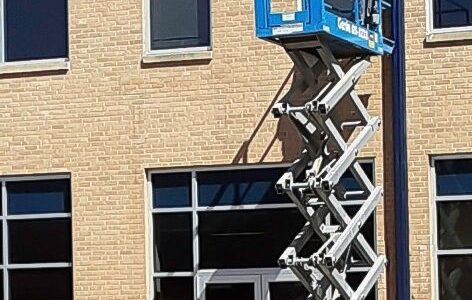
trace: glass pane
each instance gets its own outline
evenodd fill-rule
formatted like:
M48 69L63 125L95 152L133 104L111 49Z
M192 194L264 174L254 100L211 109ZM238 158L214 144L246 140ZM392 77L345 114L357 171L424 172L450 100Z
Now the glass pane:
M217 284L207 284L205 289L206 299L204 300L254 300L255 296L254 283L229 283L227 284L223 283Z
M154 215L154 272L191 271L193 270L192 237L192 217L191 213L173 213L171 214L160 214Z
M375 240L376 240L375 233L375 210L374 213L369 217L364 225L361 229L361 232L369 244L373 249L376 249L376 245ZM352 218L354 217L361 207L356 205L354 206L344 206L344 208L348 215Z
M451 27L472 26L472 2L469 0L433 0L434 14L434 28L447 28Z
M346 280L349 284L353 290L356 290L361 283L362 281L365 277L367 273L361 272L348 272ZM374 300L376 299L375 294L376 296L376 286L374 286L365 299L366 300Z
M0 263L3 264L3 222L1 226L0 224ZM1 274L1 270L0 268L0 272ZM1 280L0 282L1 284ZM0 298L1 300L1 296Z
M273 282L269 284L270 300L306 300L309 294L306 288L299 282Z
M340 183L342 184L346 191L358 191L362 190L360 185L355 178L349 168L341 178ZM369 162L367 163L362 163L360 164L367 176L372 182L373 180L373 163Z
M215 171L198 173L197 177L198 181L198 206L238 205L251 204L286 203L291 203L290 199L285 196L276 194L275 187L275 183L288 168L272 168L268 169L237 170L225 171Z
M49 269L11 270L9 271L10 293L10 300L67 300L72 299L72 271L69 267L62 269Z
M435 162L437 187L437 195L441 196L446 195L455 195L472 194L472 184L470 184L472 181L472 159L458 159L456 160L440 160Z
M71 211L70 206L70 180L41 180L39 181L31 181L9 182L7 183L8 205L8 214L24 214L47 213L67 213Z
M151 0L151 49L164 49L189 47L210 46L210 11L209 0Z
M375 251L376 247L375 224L375 212L367 220L367 221L361 229L361 233L369 244ZM363 267L368 266L364 262L356 249L352 247L351 251L352 257L352 266L359 267ZM360 208L361 206L357 205L351 206L345 205L344 208L349 216L353 218ZM334 224L339 224L333 217L331 222Z
M152 175L153 197L153 208L158 208L191 207L191 173L172 173L168 174L156 174Z
M42 1L20 0L10 0L5 2L5 22L6 44L6 61L13 61L56 58L66 58L68 54L67 5L67 0L54 0Z
M200 263L200 268L243 268L266 267L277 267L277 260L305 223L305 219L300 215L297 209L274 209L270 210L238 211L206 212L199 213Z
M154 278L154 289L155 291L154 300L193 300L194 294L194 290L193 277L184 278L176 277L169 277L165 278Z
M45 219L43 220L20 220L8 221L10 261L12 263L71 262L71 223L70 219Z
M355 8L353 0L344 1L334 0L325 0L326 6L326 10L341 17L348 19L354 22L355 21L354 8Z
M437 205L438 231L439 249L443 250L448 249L459 249L472 248L472 205L472 201L455 201L453 202L438 202Z
M462 256L441 256L438 258L439 264L439 274L440 296L440 300L459 299L470 299L470 295L472 294L472 255Z

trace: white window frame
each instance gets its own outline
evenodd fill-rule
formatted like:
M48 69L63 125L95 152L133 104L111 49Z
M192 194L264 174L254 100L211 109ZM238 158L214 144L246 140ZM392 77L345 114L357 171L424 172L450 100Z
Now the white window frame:
M271 299L270 296L270 283L274 283L295 282L299 282L299 281L295 275L291 272L281 272L277 274L270 274L262 277L262 300L267 300ZM281 270L284 271L288 271L288 269L286 270Z
M3 288L4 296L3 300L9 300L10 296L9 294L10 288L8 277L9 270L33 269L56 268L72 268L73 264L72 262L34 263L15 263L9 264L9 257L8 224L8 220L28 220L49 219L66 218L71 219L71 225L72 223L72 213L46 213L30 214L8 215L7 182L33 181L52 180L63 179L72 180L69 174L56 174L54 175L43 175L21 176L16 176L0 177L1 190L2 212L0 216L0 222L2 222L3 256L3 264L0 264L1 272L3 272ZM71 190L70 197L71 212L72 210L72 191ZM73 259L73 252L70 257ZM71 234L71 241L72 239L72 231Z
M426 16L426 41L429 42L459 41L460 40L472 39L472 26L462 26L447 28L434 28L434 9L433 0L425 0Z
M472 194L468 195L450 196L438 196L436 190L437 184L436 175L435 162L443 160L472 159L472 155L466 154L457 154L455 155L451 155L435 156L431 158L430 169L430 188L432 197L431 198L431 216L430 221L432 233L432 240L431 251L432 255L431 259L432 263L431 273L432 279L432 298L438 300L439 300L440 291L439 280L439 256L444 255L472 255L472 249L444 250L439 250L438 241L438 232L437 228L438 224L437 211L437 202L460 201L468 201L472 202Z
M0 74L22 73L29 72L39 72L52 71L69 70L70 68L69 58L67 57L62 58L44 59L29 60L10 62L5 61L5 29L4 25L5 19L4 20L5 11L4 4L6 0L0 0ZM67 10L67 16L68 20L67 25L67 34L69 34L70 21L69 12ZM69 3L67 3L67 7L69 11Z
M196 60L207 60L212 58L212 46L213 42L212 27L212 0L209 0L209 14L210 18L209 23L209 31L210 46L178 48L155 50L151 49L151 15L150 0L143 0L144 30L144 42L143 63L162 63L175 61Z
M232 206L216 206L210 207L198 206L198 190L197 173L207 171L223 171L280 168L288 168L291 164L281 163L271 163L267 164L242 165L234 166L197 167L191 168L173 168L151 169L147 170L147 207L148 211L147 216L147 251L148 255L147 259L149 268L148 295L148 299L153 299L154 295L154 279L165 277L172 275L172 277L194 277L194 299L202 300L201 298L203 285L201 284L209 277L239 276L234 278L244 278L244 276L261 276L261 281L259 286L262 294L261 299L266 300L269 294L263 289L268 288L268 282L277 281L289 282L290 281L299 281L296 277L289 269L269 268L227 269L198 269L199 261L199 238L197 234L193 241L193 270L180 272L154 272L153 241L154 236L153 219L153 215L159 213L181 213L183 212L192 213L192 233L198 232L198 213L203 211L228 211L262 209L296 208L296 205L292 203L270 204L256 204ZM153 208L152 175L157 174L170 174L173 173L191 173L191 205L188 207L166 208ZM376 175L375 168L376 164L374 158L366 158L364 159L359 159L359 163L371 163L373 170L373 180L375 181ZM363 200L354 200L352 201L345 201L345 206L362 205ZM367 272L369 267L356 267L350 272ZM377 243L377 225L374 220L374 243ZM378 291L375 296L378 298Z
M197 278L197 300L204 300L205 299L206 284L221 284L219 283L227 284L252 283L254 286L254 300L262 300L260 292L261 290L261 275L236 275L204 274L200 274Z

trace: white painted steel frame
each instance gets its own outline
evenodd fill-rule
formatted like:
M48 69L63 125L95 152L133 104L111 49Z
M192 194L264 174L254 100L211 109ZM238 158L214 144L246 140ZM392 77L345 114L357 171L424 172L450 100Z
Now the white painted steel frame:
M151 47L151 15L150 0L143 0L143 12L144 20L143 29L144 38L143 36L144 43L143 56L147 57L151 56L155 56L175 54L183 54L201 52L207 52L212 50L212 45L213 41L212 34L212 0L209 0L209 35L210 45L206 46L198 47L176 48L171 49L153 50Z
M331 259L323 260L322 255L339 237L338 233L333 234L326 240L326 236L319 232L319 222L313 222L311 218L313 208L311 203L304 203L304 198L313 193L323 202L344 230L349 230L351 219L332 191L334 187L350 165L354 176L362 187L370 193L374 193L374 186L355 159L358 153L373 133L378 130L380 123L379 118L371 117L353 88L349 95L360 118L359 123L365 126L350 145L338 131L332 120L326 115L331 108L328 104L318 105L321 95L329 95L333 106L341 99L341 95L335 96L336 93L345 94L352 86L353 81L343 79L346 75L341 67L339 62L320 38L319 44L314 47L318 55L313 55L320 63L315 64L333 73L338 83L333 86L330 80L326 80L327 84L311 104L300 107L290 108L283 100L274 106L272 111L275 118L279 118L283 115L288 116L290 120L304 140L305 149L302 155L282 177L276 183L278 192L287 194L296 204L303 216L312 223L313 229L324 241L323 246L313 255L309 259L296 256L288 260L280 259L294 271L313 296L321 300L333 287L344 299L351 299L364 298L364 293L376 283L386 263L385 255L378 256L362 235L358 234L353 241L354 246L365 261L372 266L359 287L354 291L337 270L331 268L336 255L332 254ZM305 82L310 85L314 79L318 77L313 69L301 55L310 53L301 47L300 49L285 49L302 74ZM313 266L320 271L329 282L329 286L321 286L319 291L324 294L319 297L319 293L306 285L306 274L298 274L297 269L300 265L306 267ZM322 153L314 147L325 148L328 139L322 135L318 137L313 134L318 128L329 137L342 154L338 157L331 157L326 153ZM297 183L295 178L299 178L301 165L305 165L304 170L312 176ZM309 152L312 157L312 164L306 161ZM323 161L324 167L319 171L318 161ZM320 283L322 279L314 279L312 285ZM343 90L338 86L342 84L348 84ZM327 298L334 299L337 295L327 295ZM348 75L358 72L349 70ZM362 207L356 215L363 213ZM358 68L357 64L349 68ZM301 108L306 113L299 112ZM293 193L298 191L298 197ZM326 158L331 161L325 163ZM297 116L302 114L305 118ZM367 61L364 65L368 66Z
M438 300L440 296L439 275L439 257L445 255L472 255L472 249L440 250L438 244L438 232L437 228L438 224L437 211L437 204L441 202L460 201L472 201L472 194L448 196L438 196L436 187L437 181L435 162L437 161L465 159L472 159L472 154L454 154L450 155L438 155L430 157L430 173L429 171L430 181L431 207L431 212L430 223L432 235L431 252L431 259L432 263L431 266L432 298Z
M3 286L4 300L9 300L10 296L9 277L9 270L30 269L57 268L72 268L72 262L39 263L9 264L9 248L8 225L8 220L22 220L67 218L72 219L72 213L47 213L16 215L8 215L8 198L7 183L10 182L33 181L54 180L61 179L71 179L70 175L66 174L53 174L51 175L42 175L8 176L0 177L1 186L2 212L1 217L3 241L3 262L0 266L3 272ZM70 193L70 205L72 210L72 196Z
M273 278L279 278L283 281L296 281L297 279L289 269L283 270L279 268L223 269L198 269L199 263L198 213L212 211L232 211L263 209L296 208L295 204L291 203L271 204L256 204L232 206L231 205L219 206L198 206L198 187L197 174L201 172L210 171L225 171L280 168L288 168L291 164L275 163L258 164L223 166L205 166L195 167L151 169L147 171L148 219L149 232L148 243L148 252L151 256L147 259L151 265L150 272L149 299L153 299L154 291L154 279L168 277L193 277L194 283L194 299L202 300L198 298L202 293L202 280L212 276L221 277L232 276L233 280L237 276L261 276L261 299L266 300L269 294L264 283ZM181 272L154 272L154 257L153 252L154 240L153 216L157 214L180 213L186 213L192 213L193 255L193 270ZM153 208L152 174L171 174L174 173L191 173L191 206L187 207L167 208ZM359 163L368 163L372 164L373 174L373 179L375 182L375 164L373 159L366 158L364 159L358 159ZM364 200L357 201L346 201L343 206L363 205ZM355 267L350 272L366 272L369 268ZM374 242L376 243L377 238L376 234L377 228L374 215Z

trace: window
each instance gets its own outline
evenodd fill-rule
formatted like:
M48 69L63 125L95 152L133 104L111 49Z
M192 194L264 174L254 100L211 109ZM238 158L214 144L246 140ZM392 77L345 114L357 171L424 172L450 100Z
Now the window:
M4 37L3 41L2 62L11 62L41 60L65 59L68 55L68 29L67 0L54 0L42 1L20 0L3 0L3 19Z
M436 261L438 295L440 300L453 299L467 299L472 292L470 282L472 282L472 218L472 189L471 185L472 179L472 158L439 158L433 160L433 176L435 180L434 193L434 202L435 212L433 216L435 221L435 236L434 249Z
M152 294L155 300L232 299L241 299L256 300L265 295L264 300L289 299L306 299L306 291L297 281L296 277L288 270L282 270L278 267L277 260L306 222L289 198L284 195L276 195L274 187L275 183L288 167L274 165L255 168L197 169L184 172L179 170L169 172L153 171L148 174L151 211L150 215L152 250ZM359 186L348 171L341 180L346 191L353 192L352 200L344 203L347 212L352 215L360 208L362 195L358 193ZM355 289L366 274L366 266L356 265L355 270L348 274L348 280ZM375 220L374 215L361 230L370 244L375 245ZM319 238L314 238L307 246L307 250L320 247L322 243ZM368 177L373 178L373 163L362 163ZM375 299L375 290L366 299Z
M1 275L1 291L0 299L20 300L25 299L37 300L44 299L66 300L72 298L72 256L70 179L65 176L52 176L48 177L26 178L10 178L0 179L2 187L1 200L2 247L0 247Z
M446 28L459 27L463 27L472 26L472 2L468 0L433 0L433 10L434 14L433 19L433 25L435 29Z
M468 0L429 0L426 2L427 10L427 31L426 42L435 42L456 41L472 39L472 2Z
M157 51L160 53L179 52L190 52L210 50L210 0L148 0L149 10L148 35L147 39L148 41L147 50L148 54Z

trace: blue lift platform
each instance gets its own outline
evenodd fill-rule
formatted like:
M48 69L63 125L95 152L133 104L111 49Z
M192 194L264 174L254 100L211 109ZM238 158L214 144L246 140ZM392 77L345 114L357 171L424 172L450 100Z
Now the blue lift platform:
M357 158L362 149L380 128L380 117L371 116L355 90L355 85L371 64L369 60L371 56L378 56L392 53L394 43L382 34L382 11L391 7L386 0L298 0L296 11L271 13L272 0L255 0L256 28L257 37L283 47L293 62L302 80L293 80L291 90L271 109L275 118L288 117L303 142L304 149L300 156L276 183L276 192L288 195L307 222L278 260L281 268L289 268L310 293L309 300L361 300L374 299L371 292L378 281L386 265L386 256L375 253L375 249L362 235L361 230L380 203L383 196L383 188L370 180L360 165ZM360 266L368 273L357 287L348 284L347 274ZM342 176L347 172L351 172L357 182L358 190L352 190L343 185ZM307 257L304 249L315 234L324 242L319 249L310 249L312 253ZM360 207L354 215L346 213L346 205ZM353 108L347 114L339 113L346 107ZM305 100L300 103L300 94Z
M388 2L377 0L300 0L298 11L279 13L271 12L271 0L255 0L256 26L256 34L259 38L281 44L297 41L304 42L323 38L330 47L335 57L351 57L355 55L376 55L391 54L393 49L393 42L382 35L382 11L392 7Z

